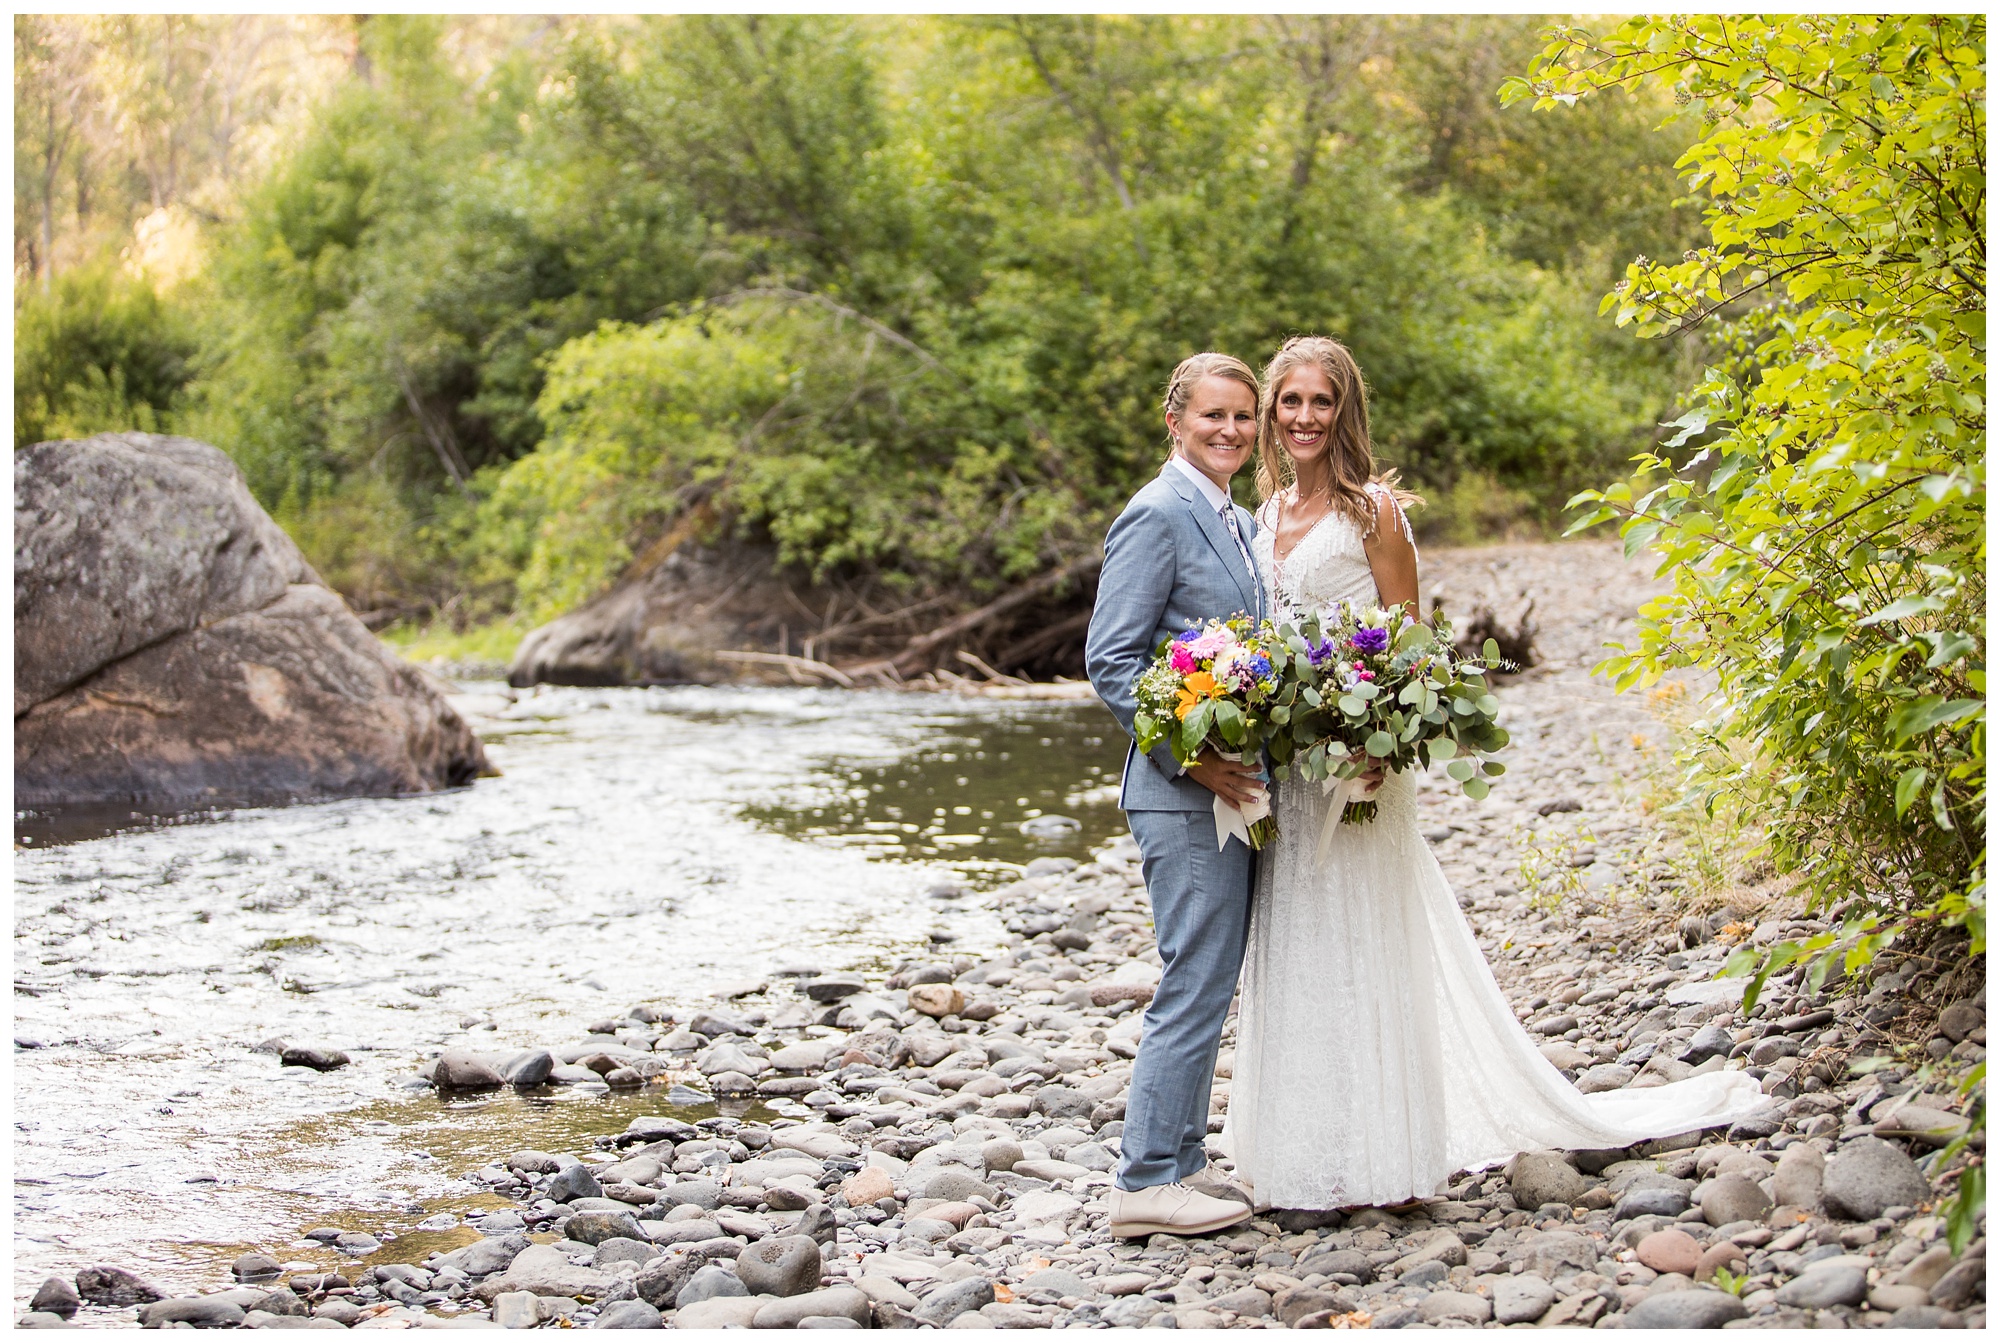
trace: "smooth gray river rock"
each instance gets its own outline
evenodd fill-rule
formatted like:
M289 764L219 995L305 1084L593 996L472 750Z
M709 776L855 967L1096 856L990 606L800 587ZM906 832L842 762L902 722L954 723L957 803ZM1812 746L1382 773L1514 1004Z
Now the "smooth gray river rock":
M1533 1209L1549 1203L1573 1204L1586 1187L1584 1179L1561 1154L1549 1152L1532 1152L1519 1155L1514 1160L1509 1187L1518 1206Z
M594 1329L662 1329L667 1327L660 1311L642 1300L627 1300L613 1303L605 1307L590 1327Z
M1761 1220L1773 1207L1771 1199L1756 1182L1741 1175L1724 1175L1703 1189L1701 1208L1710 1226L1722 1227L1735 1222Z
M915 1314L917 1318L938 1326L947 1326L961 1316L990 1304L995 1300L994 1284L982 1277L973 1277L935 1289L923 1297Z
M433 1083L441 1090L489 1090L505 1085L506 1079L491 1063L468 1050L453 1049L444 1051L436 1061L432 1074Z
M615 1275L605 1271L572 1264L557 1246L536 1244L521 1252L502 1275L490 1279L479 1288L479 1295L489 1300L503 1292L521 1291L547 1296L603 1295L616 1281Z
M82 1301L98 1306L125 1306L161 1300L167 1295L157 1287L128 1270L114 1266L96 1265L78 1271L75 1278L76 1289Z
M272 1256L258 1252L250 1252L238 1257L231 1265L232 1276L243 1281L253 1281L274 1278L284 1269L282 1263Z
M1890 1143L1876 1138L1861 1138L1843 1146L1826 1165L1823 1175L1822 1198L1830 1212L1860 1220L1878 1217L1890 1206L1916 1206L1928 1196L1929 1187L1909 1155Z
M61 1277L50 1277L41 1284L30 1302L30 1310L49 1313L66 1318L76 1313L82 1302L74 1283Z
M820 1289L780 1299L761 1306L752 1317L752 1327L760 1329L798 1328L807 1319L839 1318L864 1328L872 1321L872 1308L865 1294L851 1287L839 1286Z
M1811 1265L1804 1274L1779 1288L1775 1299L1780 1305L1819 1309L1838 1305L1857 1306L1867 1298L1868 1286L1866 1270L1856 1265L1836 1263L1824 1263Z
M525 1234L516 1233L483 1240L440 1256L434 1261L437 1268L454 1268L475 1279L504 1271L518 1255L532 1244Z
M592 1246L598 1246L615 1239L643 1242L644 1238L637 1221L629 1212L605 1211L587 1211L574 1213L565 1225L564 1233L568 1239Z
M1734 1296L1711 1290L1680 1290L1649 1295L1625 1315L1628 1329L1720 1329L1725 1323L1745 1318L1749 1312L1743 1303Z
M1494 1285L1492 1297L1493 1319L1504 1325L1533 1321L1546 1312L1556 1299L1555 1289L1538 1275L1524 1274L1507 1278Z
M698 1269L679 1290L673 1304L682 1308L713 1297L730 1296L747 1296L751 1294L749 1289L732 1269L716 1264L709 1264Z
M735 1261L735 1273L752 1295L794 1296L817 1289L823 1266L820 1245L809 1236L785 1236L765 1240L744 1250Z
M544 1195L560 1204L580 1199L601 1199L604 1191L589 1169L578 1162L565 1167L554 1174L543 1188Z
M156 1329L168 1324L185 1323L197 1328L212 1328L236 1326L243 1322L245 1312L240 1306L230 1301L211 1296L170 1298L139 1307L139 1320L144 1327Z
M303 1045L291 1045L281 1050L281 1066L310 1068L316 1071L325 1072L348 1066L352 1061L349 1055L343 1051L329 1048Z

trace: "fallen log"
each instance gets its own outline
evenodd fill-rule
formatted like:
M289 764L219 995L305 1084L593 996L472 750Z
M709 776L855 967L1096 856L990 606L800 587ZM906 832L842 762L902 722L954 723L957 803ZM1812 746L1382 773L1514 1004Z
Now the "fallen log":
M825 663L797 656L748 650L725 650L716 652L713 656L719 661L774 666L784 669L796 683L803 684L802 675L829 681L847 690L855 687L853 674Z
M934 664L944 649L976 630L1058 589L1066 583L1094 572L1102 565L1102 555L1092 555L1045 573L1003 594L999 597L924 634L913 636L903 651L892 658L847 670L851 676L882 668L892 669L899 679L914 675Z
M1012 646L1009 651L1014 665L1021 666L1054 649L1069 639L1087 630L1092 614L1091 610L1084 610L1029 635Z
M951 599L950 594L939 594L893 611L871 614L823 627L804 641L808 656L816 656L816 650L828 648L835 640L912 619L916 616L948 603Z
M966 650L961 649L955 655L957 659L973 667L987 677L991 684L1019 686L1030 684L1026 680L1000 672L978 657Z

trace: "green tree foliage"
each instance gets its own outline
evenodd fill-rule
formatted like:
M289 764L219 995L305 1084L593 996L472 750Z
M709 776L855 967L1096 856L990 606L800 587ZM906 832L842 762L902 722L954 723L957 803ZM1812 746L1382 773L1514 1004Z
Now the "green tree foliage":
M53 274L133 244L131 228L143 215L169 215L182 233L195 219L216 222L231 215L242 179L260 171L281 139L272 133L320 97L347 68L353 21L339 16L19 15L15 17L15 264L47 288Z
M1723 357L1706 374L1671 446L1700 444L1691 461L1661 451L1639 459L1654 487L1585 492L1583 526L1619 520L1629 550L1655 549L1674 588L1643 612L1640 643L1605 664L1623 686L1648 683L1672 667L1703 666L1718 675L1724 708L1689 759L1693 787L1755 804L1781 859L1804 875L1813 905L1845 915L1836 932L1745 959L1763 974L1804 959L1821 978L1839 956L1858 967L1890 939L1928 928L1963 928L1969 954L1984 953L1985 666L1985 22L1981 15L1635 20L1602 37L1566 28L1507 95L1548 108L1631 85L1665 85L1703 132L1682 161L1689 185L1704 201L1711 240L1676 260L1635 262L1605 306L1644 336L1702 330Z
M130 274L112 260L57 275L47 293L34 289L22 295L15 314L15 446L118 429L154 431L165 429L191 375L196 342L185 313L163 302L148 281Z
M700 384L673 378L634 401L634 358L663 358L696 328L716 340L712 302L786 305L793 313L699 348L758 363L757 341L795 380L751 379L765 400L750 405L715 371L732 424L773 417L784 429L714 456L700 497L819 576L832 569L973 589L1059 564L1094 547L1106 518L1159 463L1155 388L1185 352L1215 346L1259 357L1293 329L1338 329L1372 372L1383 453L1425 484L1504 483L1531 500L1583 479L1638 436L1662 373L1587 329L1584 287L1509 260L1444 192L1409 192L1386 156L1343 152L1327 136L1335 111L1378 140L1374 92L1338 83L1347 32L1171 20L1010 19L920 26L771 18L679 20L577 32L535 112L564 144L593 147L569 162L607 200L638 200L701 241L673 271L688 286L651 333L620 332L563 349L541 408L549 439L501 480L474 538L508 538L482 572L497 579L515 562L532 605L594 591L640 543L664 529L690 476L655 453L590 451L591 509L553 461L573 462L579 441L547 415L561 405L565 424L617 420L617 441L637 442L649 420L708 413ZM856 349L873 346L873 369L907 363L923 384L883 415L858 391L825 414L811 389L847 385ZM581 404L595 395L611 403L603 418Z
M937 566L954 564L965 545L1003 546L1023 524L986 513L994 461L974 443L959 443L961 396L947 374L876 328L841 311L759 298L638 327L612 324L565 346L553 360L539 409L550 430L543 446L501 472L480 512L482 549L518 571L522 608L530 619L545 618L582 599L629 558L632 538L656 535L694 508L723 504L737 527L770 535L784 560L818 570L873 562L883 554L913 556Z
M1505 105L1493 95L1507 75L1526 67L1545 43L1549 22L1545 17L1452 15L1385 21L1382 42L1390 52L1416 117L1412 151L1423 156L1412 182L1421 190L1449 190L1478 208L1507 252L1549 268L1568 265L1615 279L1636 254L1676 255L1704 237L1699 214L1682 199L1674 162L1695 138L1688 122L1660 124L1661 108L1652 90L1604 90L1583 117L1541 118L1526 104Z
M1326 331L1348 340L1371 377L1380 454L1460 520L1553 520L1567 496L1649 441L1681 378L1678 355L1625 341L1591 312L1606 256L1677 239L1672 208L1643 205L1684 142L1645 129L1665 105L1648 93L1578 117L1588 152L1568 156L1537 120L1442 94L1465 78L1497 81L1491 53L1524 50L1522 22L1378 18L865 18L758 16L482 21L381 15L353 25L352 77L322 101L213 237L205 284L187 290L204 334L199 373L177 422L225 446L336 583L365 608L484 607L576 601L694 509L818 574L977 593L1075 558L1161 459L1156 389L1185 353L1222 347L1257 362L1292 331ZM669 377L642 398L627 385L646 361L683 348L787 376L753 380L765 403ZM739 445L710 468L660 446L645 417L730 424ZM590 504L556 464L589 460ZM1554 164L1566 183L1539 200L1533 181Z
M1055 564L1094 545L1105 519L1159 462L1156 386L1187 351L1216 346L1259 358L1292 330L1334 330L1356 347L1372 377L1382 454L1427 487L1505 494L1542 510L1645 435L1648 410L1668 395L1670 362L1614 344L1590 325L1585 284L1510 258L1451 189L1411 190L1394 106L1367 64L1366 34L1332 21L1274 26L1198 20L995 19L920 26L770 19L664 21L629 31L585 30L566 56L573 78L543 104L571 141L603 151L579 167L613 199L667 200L667 217L703 224L688 300L792 290L863 314L924 350L959 429L944 439L904 421L880 423L869 468L829 441L821 470L798 477L790 505L720 487L725 512L760 522L798 560L975 587ZM908 510L806 507L807 478L850 495L901 498L880 465L917 462L959 490L984 480L984 495L917 528L882 524ZM953 527L942 519L983 513L997 524Z

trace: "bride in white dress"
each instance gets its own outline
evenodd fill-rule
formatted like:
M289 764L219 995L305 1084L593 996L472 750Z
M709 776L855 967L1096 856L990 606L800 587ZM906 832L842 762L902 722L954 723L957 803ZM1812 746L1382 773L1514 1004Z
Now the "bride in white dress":
M1394 1204L1434 1194L1452 1172L1505 1161L1520 1150L1613 1148L1732 1121L1765 1103L1756 1082L1741 1072L1717 1072L1654 1088L1582 1094L1545 1059L1515 1019L1418 827L1413 776L1392 773L1378 786L1376 820L1339 826L1323 867L1316 856L1327 799L1318 785L1280 785L1274 798L1281 839L1260 855L1224 1146L1259 1207L1321 1209ZM1397 491L1372 477L1364 386L1351 354L1324 337L1288 341L1266 372L1260 474L1267 495L1254 545L1274 617L1281 619L1351 603L1417 606L1416 553Z

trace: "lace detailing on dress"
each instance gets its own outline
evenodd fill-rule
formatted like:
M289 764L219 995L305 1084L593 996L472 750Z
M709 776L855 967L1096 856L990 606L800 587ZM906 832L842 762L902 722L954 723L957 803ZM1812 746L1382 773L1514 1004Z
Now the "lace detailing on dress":
M1267 600L1274 617L1285 620L1315 611L1325 619L1346 602L1375 605L1380 601L1365 546L1368 534L1343 509L1331 508L1280 562L1276 556L1278 506L1275 496L1263 504L1257 515L1259 529L1255 541L1257 562L1267 585ZM1415 545L1407 515L1399 504L1394 506L1404 534ZM1383 486L1371 483L1367 488L1372 496L1394 495Z

